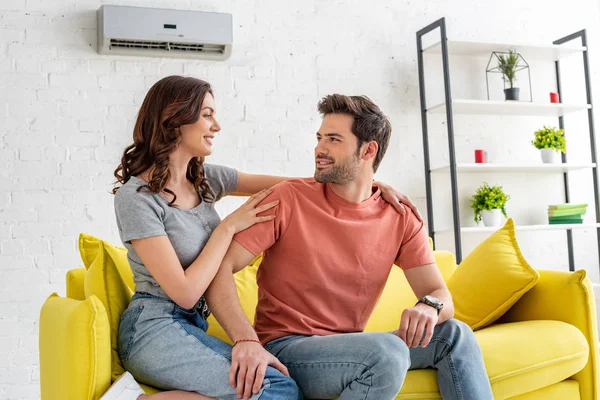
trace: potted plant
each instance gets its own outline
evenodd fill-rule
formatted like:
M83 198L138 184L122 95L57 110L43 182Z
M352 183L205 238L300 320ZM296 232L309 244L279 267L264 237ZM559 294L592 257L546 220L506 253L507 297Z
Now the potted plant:
M508 54L498 54L498 69L502 72L504 80L508 83L510 87L504 89L505 96L505 100L519 100L519 88L514 86L516 79L516 73L518 64L519 56L515 51L509 50Z
M505 207L507 200L511 197L504 193L502 186L491 186L485 183L478 188L476 193L471 199L471 207L474 211L474 220L478 223L483 220L485 227L491 227L500 226L502 221L502 216L507 217Z
M531 143L538 149L540 149L543 163L560 163L561 161L560 152L566 153L566 139L564 135L564 129L557 129L554 127L548 127L544 125L543 128L534 132L535 137Z

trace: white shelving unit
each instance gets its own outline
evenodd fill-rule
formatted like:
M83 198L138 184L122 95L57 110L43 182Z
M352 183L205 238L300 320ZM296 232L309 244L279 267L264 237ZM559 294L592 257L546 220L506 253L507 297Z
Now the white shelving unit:
M593 229L600 228L600 223L584 223L580 224L558 224L550 225L552 224L534 225L516 225L515 228L518 231L542 231L561 230L584 229ZM491 233L496 231L498 227L477 227L461 227L461 233ZM453 232L450 230L435 231L441 234L449 233Z
M569 269L574 271L574 263L572 229L593 229L598 231L598 251L600 255L600 196L596 149L590 149L591 162L569 162L562 164L477 164L456 162L454 115L481 115L531 117L558 117L559 127L563 128L563 119L565 115L584 111L588 116L590 143L595 147L595 138L592 111L591 89L589 79L590 71L587 50L587 42L585 29L560 39L549 45L539 45L512 43L492 43L449 40L446 36L446 19L442 18L417 32L417 48L425 167L426 175L428 227L430 236L434 238L437 233L454 233L455 251L458 262L463 259L461 240L463 234L492 233L498 228L460 226L460 201L458 191L458 177L467 174L521 174L525 177L529 174L564 174L565 190L565 201L569 201L568 173L581 170L591 170L593 179L595 202L589 205L595 209L596 223L553 225L522 225L515 227L519 231L566 231L567 242L569 253ZM583 58L583 75L585 80L586 100L582 104L556 103L537 103L526 101L494 101L470 99L453 99L451 92L449 60L450 56L478 57L491 57L492 52L514 50L527 60L536 60L554 63L557 75L557 92L561 95L560 68L559 60L563 58L578 55ZM431 113L444 116L448 133L449 164L432 168L430 164L428 117ZM452 229L435 230L433 206L434 200L433 174L449 176L451 190L450 197L452 208ZM444 103L428 105L425 84L424 55L441 55L443 77ZM433 31L439 29L439 40L428 46L423 45L423 37ZM572 45L576 39L581 39L581 46Z
M492 52L505 49L514 49L526 59L546 61L556 61L562 58L585 51L586 47L580 46L548 45L511 44L448 40L448 53L452 55L482 57L488 57ZM423 52L427 54L441 54L442 50L441 41L437 42L425 48Z
M539 103L526 102L524 101L498 101L476 100L462 100L452 100L452 110L454 114L481 115L500 115L533 116L551 116L558 117L575 112L590 109L592 105L586 104ZM428 108L427 112L435 114L446 113L446 107L445 102Z
M486 163L462 163L456 165L457 173L521 173L525 174L534 173L550 174L557 173L563 173L594 168L597 165L593 163L585 164L571 164L567 163L561 164L508 164ZM444 166L431 169L431 173L449 173L451 166Z

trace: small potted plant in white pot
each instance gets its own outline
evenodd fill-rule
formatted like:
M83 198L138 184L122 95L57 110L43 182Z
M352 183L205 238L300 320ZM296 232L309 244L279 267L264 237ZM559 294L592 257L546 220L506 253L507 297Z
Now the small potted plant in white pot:
M470 205L474 212L474 219L476 223L478 223L483 220L485 227L493 227L500 226L502 222L502 216L507 217L505 206L510 197L503 191L502 186L491 186L485 183L478 188L476 193L471 199Z
M543 163L561 163L561 159L560 152L565 153L566 151L566 140L563 129L557 129L554 127L548 127L544 125L544 127L534 132L535 138L531 142L534 146L536 148L540 150Z
M520 89L514 86L516 79L516 75L519 58L519 54L512 50L509 50L508 54L498 54L498 69L502 72L504 80L509 84L509 88L504 89L505 96L505 100L513 100L518 101Z

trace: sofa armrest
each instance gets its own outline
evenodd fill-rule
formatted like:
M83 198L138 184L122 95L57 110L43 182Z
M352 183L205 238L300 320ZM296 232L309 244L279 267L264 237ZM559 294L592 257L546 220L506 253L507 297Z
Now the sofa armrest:
M84 287L84 281L86 272L86 268L76 268L68 271L66 275L66 297L77 300L85 300Z
M45 302L41 309L39 327L40 386L42 400L60 400L69 399L96 400L104 393L111 383L111 360L110 329L106 310L98 298L91 296L83 301L59 297L55 292Z
M578 328L584 335L588 342L590 352L586 366L572 378L580 383L581 399L597 399L599 382L598 375L598 338L596 309L593 289L591 283L584 270L573 272L546 270L539 270L540 276L538 283L519 300L498 322L503 323L534 320L554 320L566 322Z

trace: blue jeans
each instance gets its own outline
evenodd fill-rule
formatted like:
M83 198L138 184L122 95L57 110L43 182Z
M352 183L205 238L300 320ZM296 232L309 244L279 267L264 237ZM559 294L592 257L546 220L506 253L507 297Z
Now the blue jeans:
M402 387L407 371L413 369L436 368L441 395L444 400L494 400L483 361L480 349L471 329L465 324L455 319L451 319L437 326L430 344L425 348L408 348L404 341L393 333L356 333L327 336L288 336L271 341L265 347L284 364L307 398L320 399L340 398L340 400L393 400Z
M124 366L139 382L165 390L180 390L197 392L210 397L227 400L236 400L236 389L231 387L228 377L231 361L231 345L206 333L208 325L199 305L190 310L186 310L168 299L146 294L136 293L121 318L118 337L118 346L119 354ZM302 399L302 395L295 382L272 367L268 367L261 391L250 398L254 400Z

